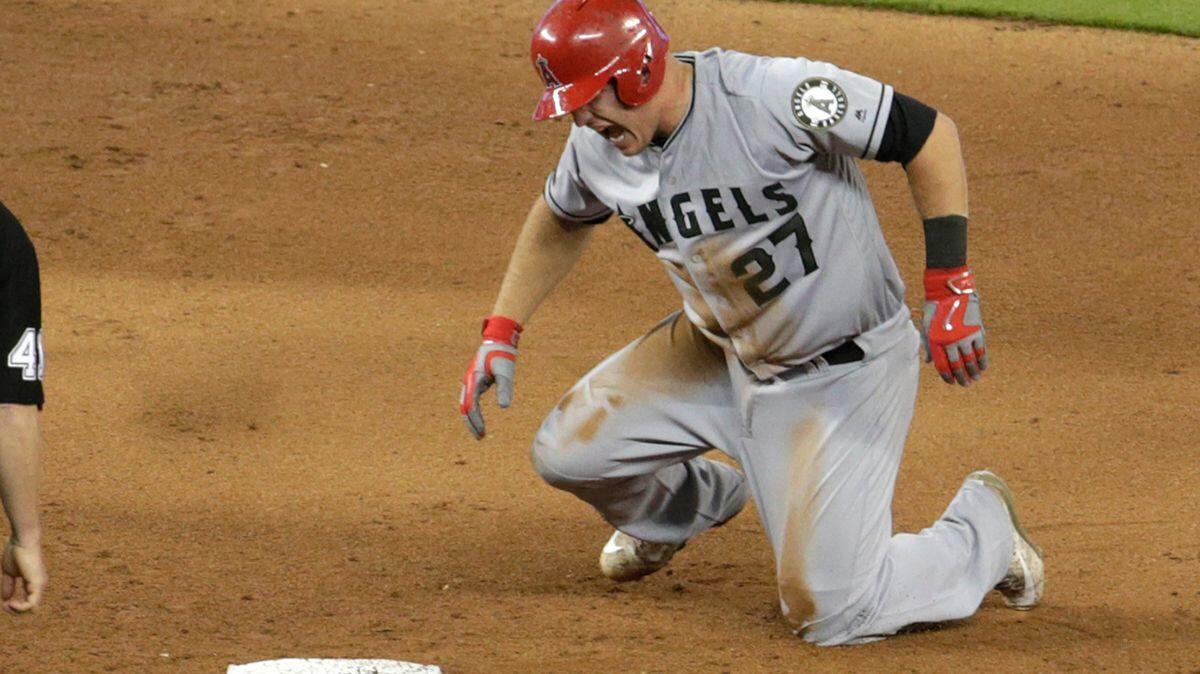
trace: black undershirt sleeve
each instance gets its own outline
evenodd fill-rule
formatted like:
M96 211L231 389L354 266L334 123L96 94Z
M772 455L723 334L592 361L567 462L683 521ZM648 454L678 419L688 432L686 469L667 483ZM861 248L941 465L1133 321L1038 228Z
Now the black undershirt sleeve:
M893 96L889 115L879 149L874 159L883 162L898 162L905 166L918 154L932 131L937 111L923 103L896 91Z

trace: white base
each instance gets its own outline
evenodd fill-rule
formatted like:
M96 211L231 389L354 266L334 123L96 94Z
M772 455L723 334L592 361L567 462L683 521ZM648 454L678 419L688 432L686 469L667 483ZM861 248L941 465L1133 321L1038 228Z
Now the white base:
M288 658L275 660L255 662L242 665L229 665L226 674L441 674L441 668L434 666L392 660L374 659L314 659Z

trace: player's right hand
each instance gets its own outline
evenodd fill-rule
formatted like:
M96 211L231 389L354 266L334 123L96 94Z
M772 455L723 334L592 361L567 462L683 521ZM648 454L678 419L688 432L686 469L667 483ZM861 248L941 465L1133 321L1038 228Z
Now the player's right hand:
M497 387L497 399L501 408L510 407L513 396L513 382L515 375L515 361L518 354L517 346L522 328L516 321L502 316L492 316L484 320L482 333L483 341L467 369L463 379L459 409L470 431L477 440L482 439L486 432L480 405L480 397L495 383Z
M5 545L0 563L3 572L1 597L6 611L16 614L31 611L40 604L48 580L40 546L36 545L30 546L22 545L11 539Z

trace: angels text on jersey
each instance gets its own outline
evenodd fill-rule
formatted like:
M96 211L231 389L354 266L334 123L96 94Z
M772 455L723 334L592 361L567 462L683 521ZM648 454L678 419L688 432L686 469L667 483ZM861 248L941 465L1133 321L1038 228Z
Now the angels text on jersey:
M791 238L802 262L803 275L807 276L818 269L806 223L798 211L799 201L785 191L782 183L774 182L761 188L749 198L742 187L710 188L680 192L665 198L653 200L639 205L628 213L618 205L618 217L655 252L682 239L690 239L727 230L756 226L772 220L771 212L782 222L766 237L772 249L762 246L751 248L731 261L730 270L735 278L744 279L743 286L750 297L760 306L775 298L790 285L792 279L784 278L771 285L763 285L775 274L776 266L772 248L786 245Z

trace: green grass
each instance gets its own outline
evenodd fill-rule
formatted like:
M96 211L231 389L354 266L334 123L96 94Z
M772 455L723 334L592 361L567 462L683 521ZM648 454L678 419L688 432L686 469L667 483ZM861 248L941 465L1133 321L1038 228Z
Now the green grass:
M839 5L894 9L921 13L948 14L1016 19L1176 34L1200 38L1200 0L789 0L814 4Z

